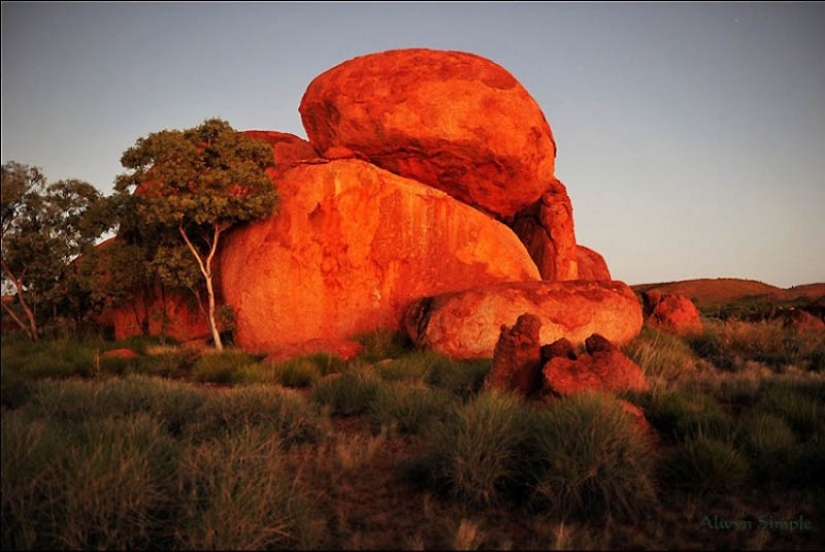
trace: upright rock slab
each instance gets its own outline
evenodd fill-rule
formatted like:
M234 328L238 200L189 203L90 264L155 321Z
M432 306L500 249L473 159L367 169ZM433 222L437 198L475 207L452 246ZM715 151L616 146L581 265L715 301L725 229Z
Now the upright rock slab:
M466 291L425 298L411 305L405 317L405 328L416 345L459 359L492 357L502 324L511 327L523 313L535 314L541 321L540 343L552 343L563 337L577 345L596 332L614 343L624 344L638 335L643 321L641 307L632 290L621 281L585 281L551 282L544 281L511 283L475 287Z
M516 324L511 328L502 325L500 335L494 351L492 368L485 378L484 387L491 389L503 389L516 392L523 397L528 398L536 394L541 389L541 380L542 358L540 338L541 321L537 316L530 314L524 314L517 319Z
M225 300L236 312L235 342L246 349L271 350L316 339L340 340L379 328L400 329L404 311L417 298L497 283L540 280L539 272L515 234L506 226L442 192L352 158L320 164L295 166L276 182L282 199L276 216L228 233L220 254L221 288Z
M504 220L511 217L540 198L553 178L556 147L550 127L537 103L507 70L491 61L470 53L424 49L402 49L362 56L346 61L316 77L308 87L298 108L310 142L322 154L331 148L342 146L366 155L371 163L397 174L445 191L452 196Z

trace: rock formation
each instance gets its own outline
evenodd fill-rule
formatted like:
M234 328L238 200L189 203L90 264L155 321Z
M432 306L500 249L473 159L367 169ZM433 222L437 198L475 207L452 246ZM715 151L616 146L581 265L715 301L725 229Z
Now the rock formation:
M411 302L422 297L496 283L539 280L538 271L518 238L508 227L440 191L352 158L313 165L300 165L286 172L277 182L281 199L278 215L228 234L220 255L222 295L236 313L235 342L245 348L270 350L314 339L345 339L379 328L399 330L405 309Z
M572 205L565 187L560 181L553 179L542 196L538 201L519 212L512 223L512 227L526 247L539 269L542 279L552 281L574 280L579 278L577 263L577 248L575 240Z
M460 200L503 219L511 217L540 198L554 177L556 147L550 127L540 107L519 82L505 69L489 60L469 53L423 49L403 49L362 56L346 61L316 77L309 85L298 108L310 142L323 155L330 148L342 146L364 154L374 165L444 191Z
M484 387L511 390L525 397L531 397L541 389L541 352L540 335L541 321L537 316L530 314L524 314L517 319L516 324L511 328L502 325L500 335L494 351L492 368L485 378Z
M686 297L674 294L662 294L657 291L650 291L642 294L644 306L644 313L648 323L665 331L684 337L701 334L703 332L703 328L699 313L692 301Z
M474 287L465 291L421 299L410 306L405 317L405 326L413 341L417 346L431 349L455 358L492 358L502 324L510 326L524 313L535 314L541 321L541 343L551 343L564 336L576 345L594 333L598 333L619 344L627 343L639 333L643 320L639 302L626 284L616 281L575 281L571 282L523 282Z
M610 280L612 279L607 265L602 255L591 249L581 245L577 245L576 255L578 267L578 278L584 280Z
M616 346L599 334L594 334L586 339L587 353L572 359L567 355L549 358L542 368L543 388L556 395L567 396L585 390L594 390L610 392L618 392L630 390L637 391L647 390L648 385L641 368L621 352ZM554 345L556 349L565 349Z

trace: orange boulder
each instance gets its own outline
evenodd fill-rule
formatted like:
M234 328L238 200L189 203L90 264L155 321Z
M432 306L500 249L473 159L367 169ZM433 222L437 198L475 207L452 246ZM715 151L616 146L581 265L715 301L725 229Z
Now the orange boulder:
M317 339L340 340L380 328L399 329L407 305L422 297L502 282L539 280L538 270L513 232L506 226L441 192L353 158L319 164L295 166L276 182L282 199L276 216L229 233L220 254L221 287L225 300L236 312L235 342L244 348L274 351L284 346Z
M602 255L591 249L581 245L577 245L578 278L584 280L610 280L611 276L606 263Z
M539 106L524 88L507 70L491 61L469 53L424 49L402 49L362 56L344 62L317 76L308 87L298 108L310 142L320 153L338 145L363 153L376 166L440 189L460 200L506 220L540 198L553 178L556 147L550 127Z
M275 166L269 169L270 176L279 175L302 161L311 160L318 158L318 153L309 142L295 135L276 131L254 130L247 130L242 133L268 143L272 148Z
M654 290L642 294L645 316L650 324L673 334L684 337L703 333L703 328L699 313L692 301L687 297L674 294L663 294Z
M492 358L502 324L511 326L523 313L535 314L541 321L540 343L551 343L563 337L578 345L593 333L598 333L619 344L626 343L638 335L642 325L642 313L638 300L627 285L618 281L586 281L508 283L476 287L462 292L445 294L416 301L408 310L405 319L405 327L416 346L432 349L454 358Z
M587 390L618 392L630 390L639 391L647 390L648 385L641 368L626 356L614 345L602 336L595 334L586 339L587 354L583 354L572 360L567 355L550 358L545 364L542 371L544 389L554 394L564 396Z
M577 254L571 201L563 184L558 179L553 179L540 199L517 214L511 226L525 245L538 267L543 279L549 281L561 281L578 279Z

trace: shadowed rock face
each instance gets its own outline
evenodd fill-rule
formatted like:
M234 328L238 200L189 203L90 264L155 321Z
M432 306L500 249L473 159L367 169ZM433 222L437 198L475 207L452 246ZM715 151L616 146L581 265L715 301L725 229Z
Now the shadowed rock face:
M575 238L572 205L564 185L558 179L553 179L540 199L517 214L511 226L524 244L538 267L543 280L558 281L581 279L577 265L578 253Z
M626 343L638 335L642 325L642 313L638 300L626 284L616 281L573 281L569 282L525 282L480 286L461 292L426 298L412 304L405 317L405 326L416 346L429 348L455 358L492 358L502 324L510 326L524 313L535 314L541 321L541 343L551 343L563 337L577 345L596 332L619 344Z
M643 391L647 389L648 385L641 368L626 356L614 345L601 335L595 334L586 339L587 353L572 359L567 355L550 358L545 364L542 371L544 389L556 395L566 396L586 390L594 390L610 392L617 392L630 390ZM552 344L553 350L561 351L566 348Z
M512 390L524 397L534 396L541 388L541 352L540 337L541 321L537 316L530 314L524 314L518 318L513 328L502 326L500 335L494 351L492 368L485 379L484 387Z
M376 166L440 189L460 200L505 220L537 201L553 179L556 147L550 127L537 103L509 72L491 61L469 53L423 49L407 49L383 52L351 59L321 74L310 83L298 108L310 142L322 154L331 148L342 146L363 154Z
M584 280L610 280L611 276L607 265L602 255L591 249L581 245L577 245L576 249L578 269L578 278Z
M282 199L276 216L227 234L220 256L222 295L237 315L235 342L247 349L276 350L286 345L317 339L340 340L378 328L399 329L406 306L422 297L496 283L539 280L538 270L513 232L504 225L441 192L352 158L313 165L300 165L287 172L276 182Z

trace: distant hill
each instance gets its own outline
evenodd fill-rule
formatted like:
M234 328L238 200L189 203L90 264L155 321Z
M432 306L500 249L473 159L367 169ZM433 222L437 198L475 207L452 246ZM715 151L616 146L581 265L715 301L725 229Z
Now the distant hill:
M780 306L804 306L822 303L825 299L825 283L817 283L802 285L784 289L757 281L731 278L718 278L716 279L699 279L671 282L639 284L630 286L638 295L646 291L655 290L667 294L676 294L689 297L701 311L706 312L717 310L723 306L735 303L771 303Z

